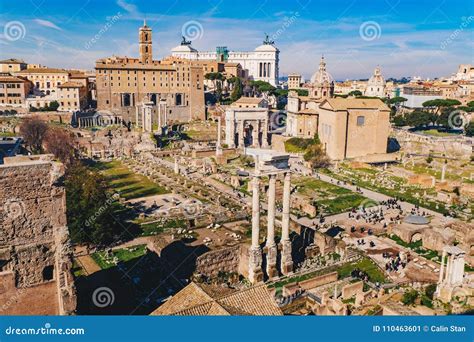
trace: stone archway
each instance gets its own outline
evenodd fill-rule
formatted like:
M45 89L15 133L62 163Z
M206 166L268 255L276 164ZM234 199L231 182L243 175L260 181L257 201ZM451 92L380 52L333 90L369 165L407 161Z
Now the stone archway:
M410 238L410 243L411 243L415 242L420 241L422 240L422 236L421 232L416 232L412 234Z

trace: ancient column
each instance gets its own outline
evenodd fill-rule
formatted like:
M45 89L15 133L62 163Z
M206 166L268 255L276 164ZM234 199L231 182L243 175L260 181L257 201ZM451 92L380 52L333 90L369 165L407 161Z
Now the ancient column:
M225 113L225 140L227 145L231 148L235 148L235 124L236 126L235 117L235 112L229 109L227 109Z
M222 155L221 138L221 118L219 115L218 119L217 128L217 137L216 152L216 156Z
M174 160L174 172L175 174L179 174L179 167L178 162L176 157Z
M259 122L260 121L256 120L253 126L252 135L252 147L260 147L259 140Z
M292 249L291 242L289 238L290 207L290 195L291 187L290 189L291 176L290 172L286 172L284 179L283 200L282 225L282 237L281 242L282 246L281 265L281 272L285 275L293 272Z
M277 270L276 264L277 260L277 249L275 241L275 203L276 181L276 175L270 175L269 178L268 199L267 222L267 239L266 243L267 257L267 266L266 268L268 277L271 279L278 275Z
M439 282L437 283L441 284L443 282L444 270L444 261L446 256L446 252L447 251L443 250L441 261L440 271L439 276Z
M261 125L262 127L262 148L267 148L269 147L268 140L268 121L265 119Z
M452 256L449 254L448 253L446 269L445 283L449 285L450 283L450 277L452 265Z
M447 165L445 162L442 167L441 180L441 182L444 182L445 181L445 177Z
M245 132L244 128L245 124L244 120L240 120L242 121L239 121L239 130L238 134L239 134L238 140L239 138L238 144L238 148L242 148L241 149L245 148L244 132Z
M254 176L252 183L252 237L251 246L249 250L249 280L254 284L263 280L263 274L261 269L262 261L262 253L259 244L260 211L259 194L259 185L260 181L258 176Z

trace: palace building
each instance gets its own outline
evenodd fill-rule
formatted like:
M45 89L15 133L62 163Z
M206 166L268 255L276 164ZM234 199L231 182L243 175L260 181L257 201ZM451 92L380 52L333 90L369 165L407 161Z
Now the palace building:
M120 115L127 121L134 121L138 110L143 103L153 103L153 111L158 113L158 107L166 111L168 119L173 122L181 122L196 119L205 119L203 76L203 69L201 65L182 58L170 57L160 60L153 60L152 37L152 29L145 24L139 30L139 58L121 57L114 56L102 59L96 60L97 104L98 110L108 110Z
M259 80L268 82L274 86L278 86L279 70L279 50L275 46L274 41L269 40L268 35L264 42L253 51L242 52L240 51L229 51L227 47L220 46L214 51L205 51L201 52L192 47L191 42L184 39L179 46L172 49L172 56L191 60L200 61L204 60L211 61L217 61L223 63L232 63L239 64L245 73L245 77L251 80Z

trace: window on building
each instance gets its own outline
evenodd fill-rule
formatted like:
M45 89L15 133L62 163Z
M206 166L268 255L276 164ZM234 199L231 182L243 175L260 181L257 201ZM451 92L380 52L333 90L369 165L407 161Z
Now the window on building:
M178 106L183 105L183 103L182 94L176 94L175 100L175 104Z
M363 126L365 123L365 116L358 116L357 119L357 126Z
M129 93L126 93L122 94L122 105L126 107L130 106L131 104L131 98Z

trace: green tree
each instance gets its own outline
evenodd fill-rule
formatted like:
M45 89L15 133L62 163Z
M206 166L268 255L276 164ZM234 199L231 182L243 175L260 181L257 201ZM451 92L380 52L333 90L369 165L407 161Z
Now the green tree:
M357 90L354 90L350 92L349 91L348 96L351 96L358 97L363 95L361 91Z
M29 118L24 120L20 126L20 133L24 140L26 145L32 153L37 154L43 153L43 141L47 133L48 129L48 125L44 121L39 119L37 116L33 118Z
M49 105L50 106L47 106L49 111L57 111L58 107L59 109L60 103L59 105L58 101L51 101Z
M304 89L292 89L289 91L296 91L299 97L300 96L308 96L309 94L308 90Z
M400 127L405 126L407 124L405 119L403 115L397 115L393 117L393 122L395 126Z
M398 96L387 100L387 103L392 105L399 104L400 104L407 101L407 99L403 97Z
M258 92L265 92L270 93L274 92L276 88L269 83L264 81L259 80L257 81L250 81L250 86L254 86Z
M234 102L238 100L243 95L242 84L240 78L236 78L234 81L234 87L231 94L231 98L232 102Z
M307 146L306 151L303 157L305 161L309 162L313 169L321 168L325 168L330 165L330 161L323 148L318 135L316 134L312 140L311 145Z
M461 102L457 100L451 99L435 99L433 100L429 100L422 103L422 106L426 108L427 110L431 110L432 113L438 114L441 109L443 108L461 105Z
M469 137L473 137L474 135L474 121L472 121L466 126L465 131L465 135Z
M428 298L432 300L434 298L434 294L436 290L437 286L436 284L431 284L427 286L425 290L425 294Z
M417 291L413 289L404 293L404 294L401 300L404 305L413 305L418 297L419 295Z
M116 223L113 217L113 205L115 197L109 193L105 179L98 171L92 170L85 166L79 162L75 162L66 169L65 177L66 197L67 208L66 212L71 239L75 243L107 244L113 241L116 236L122 233L121 226Z
M412 112L407 114L406 114L405 118L406 122L407 125L413 127L420 127L429 125L436 121L437 117L435 114L424 111L420 111L416 110Z

